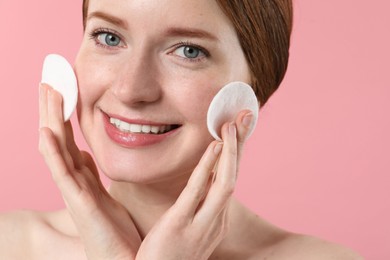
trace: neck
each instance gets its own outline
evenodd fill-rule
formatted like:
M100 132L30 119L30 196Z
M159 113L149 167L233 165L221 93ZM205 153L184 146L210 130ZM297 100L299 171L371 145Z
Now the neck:
M143 239L153 226L158 220L175 202L188 182L188 176L184 175L175 180L170 180L163 183L144 184L140 184L124 182L119 182L113 181L110 186L109 191L112 197L123 205L128 211L132 217L134 222L137 227L141 237Z
M188 180L188 175L180 179L167 181L166 183L152 184L139 184L113 181L109 189L111 196L123 205L129 212L138 230L141 239L144 239L155 224L168 209L173 205L184 188ZM228 221L229 230L226 236L214 251L210 259L229 259L233 255L239 255L244 252L253 245L254 240L259 241L268 240L270 236L269 231L271 226L249 211L233 198L231 198L228 208L228 212L229 216ZM243 257L239 256L234 259L242 259Z

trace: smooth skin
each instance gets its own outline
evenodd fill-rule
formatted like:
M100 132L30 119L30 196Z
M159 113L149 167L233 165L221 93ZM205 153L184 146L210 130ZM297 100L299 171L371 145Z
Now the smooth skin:
M109 194L100 182L96 167L90 155L83 151L79 151L74 142L70 122L62 123L61 95L47 85L41 85L41 98L40 106L41 116L40 142L39 147L51 171L54 180L63 194L68 210L51 213L17 212L1 216L0 227L5 235L1 236L0 251L1 259L228 259L362 259L353 252L337 245L306 236L290 233L275 227L255 215L238 203L232 196L237 176L238 136L246 134L248 129L243 122L246 116L251 117L251 112L243 111L235 122L225 124L222 131L223 144L215 141L210 144L181 194L172 207L163 214L146 236L142 239L128 211ZM216 177L212 182L214 165L220 155Z
M307 236L287 232L267 223L232 197L237 178L240 159L253 114L248 111L241 111L234 122L226 122L222 129L222 142L214 141L209 134L205 123L208 104L220 88L228 82L239 80L250 83L250 73L233 27L213 0L161 0L157 1L91 0L85 33L75 65L80 90L78 116L82 132L93 153L94 159L86 152L80 151L74 141L70 122L63 123L61 95L47 85L40 85L40 135L39 148L66 204L66 210L51 213L21 212L0 215L0 259L119 259L156 260L186 259L191 260L216 259L362 259L353 252L340 246ZM126 148L112 141L104 130L102 113L133 119L181 125L172 135L160 142L146 147ZM113 181L108 190L100 182L98 168ZM184 48L189 46L200 51L198 56L190 58L185 55ZM118 37L119 45L109 46L106 39L107 33Z

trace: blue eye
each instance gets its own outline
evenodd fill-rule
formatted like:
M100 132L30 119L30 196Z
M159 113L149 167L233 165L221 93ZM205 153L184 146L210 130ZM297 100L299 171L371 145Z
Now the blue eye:
M97 40L102 44L107 45L113 47L119 46L121 44L121 40L120 37L114 34L110 33L99 33L98 37L97 35Z
M110 29L106 28L99 28L94 31L90 33L90 39L94 40L96 44L100 46L100 47L111 48L126 47L126 45L121 36Z
M183 51L184 55L188 58L197 58L199 55L201 51L198 49L194 48L190 46L184 46L184 50Z
M207 55L201 50L201 49L194 46L188 45L183 45L175 50L174 53L175 54L181 57L189 59L199 59Z

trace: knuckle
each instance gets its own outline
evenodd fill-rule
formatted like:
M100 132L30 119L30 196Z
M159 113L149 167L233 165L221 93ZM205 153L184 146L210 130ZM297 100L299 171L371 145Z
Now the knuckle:
M195 200L201 200L203 198L205 191L205 187L204 187L189 183L189 186L187 186L188 192Z
M232 196L235 190L235 186L233 182L230 182L226 181L222 183L221 184L219 187L221 196L226 199L227 199Z
M225 187L224 194L226 197L231 197L233 195L234 191L235 191L234 186L230 186L226 188Z
M232 147L230 146L228 150L228 154L233 157L236 157L237 155L237 148L236 147Z
M233 193L235 188L236 181L236 177L235 179L232 172L229 176L221 176L219 183L219 186L222 192L227 193ZM235 175L237 175L237 174L235 170Z
M175 233L179 231L183 230L189 225L190 221L187 214L181 210L180 209L180 208L175 205L173 205L166 213L164 217L160 220L166 226L170 228L168 229ZM175 219L174 220L174 221L171 220Z
M81 189L77 195L78 198L77 203L79 203L79 206L82 207L88 207L91 212L96 212L100 210L99 203L99 198L97 198L96 194L93 194L89 191L85 189Z
M244 146L245 142L246 141L241 139L240 141L240 138L237 142L237 145L238 149L242 149Z
M226 236L228 233L229 229L230 229L228 225L224 224L223 223L220 227L220 237L221 239L225 237L226 237Z
M68 171L64 170L58 170L56 171L51 171L51 174L53 179L56 183L60 183L61 182L66 181L66 175L67 177L69 175Z
M171 219L168 220L169 224L174 232L177 233L177 231L181 231L182 230L187 226L189 222L188 218L184 215L180 214L177 214L175 220L176 221L171 221Z

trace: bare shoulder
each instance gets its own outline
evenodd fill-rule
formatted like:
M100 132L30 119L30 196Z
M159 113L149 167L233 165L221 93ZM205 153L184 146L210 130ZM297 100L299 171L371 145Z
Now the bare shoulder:
M41 222L39 215L33 212L29 211L19 211L15 212L4 213L0 214L0 259L21 259L21 257L32 253L33 248L32 247L31 242L33 234L33 230L37 224Z
M39 259L39 253L47 251L46 248L54 247L63 242L70 237L68 230L65 212L47 212L25 211L15 211L17 212L1 213L0 216L0 259Z
M319 239L311 236L293 233L282 229L259 216L234 199L231 202L230 213L230 230L227 237L221 247L222 251L218 256L216 253L214 259L236 259L259 260L331 260L359 260L364 259L352 250L337 244Z
M266 259L270 260L275 259L287 259L292 260L296 259L302 260L306 259L315 260L327 260L331 259L340 260L360 260L365 259L357 253L350 249L340 245L311 236L291 233L286 233L286 235L276 243L268 248L267 250L262 250L252 259Z

